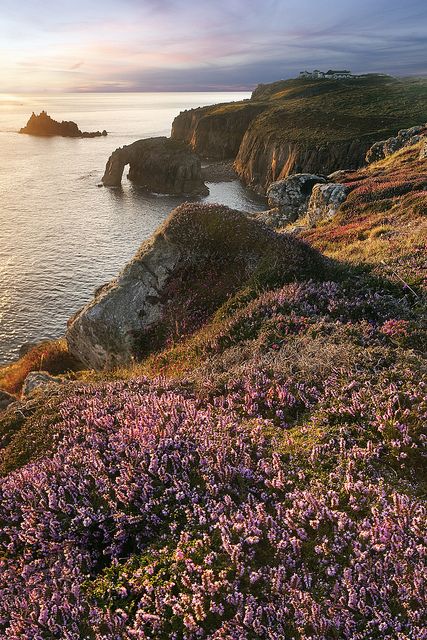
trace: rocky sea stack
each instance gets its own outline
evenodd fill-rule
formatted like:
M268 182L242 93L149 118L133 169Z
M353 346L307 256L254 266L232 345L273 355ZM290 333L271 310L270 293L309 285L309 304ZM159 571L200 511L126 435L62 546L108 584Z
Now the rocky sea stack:
M38 116L33 112L25 127L21 128L19 133L46 137L53 136L57 136L77 138L89 138L105 136L107 135L107 130L92 132L82 132L76 123L71 121L64 121L60 122L56 121L49 116L46 111L42 111Z
M199 195L207 195L209 191L203 180L200 158L184 143L172 140L166 137L155 137L136 141L132 144L116 149L109 158L102 181L105 186L120 186L125 165L130 165L128 179L152 192L172 194Z
M275 232L241 212L218 205L200 205L187 203L175 209L155 234L143 244L133 259L115 280L98 290L93 300L70 320L66 337L70 352L87 366L97 369L129 364L170 334L169 320L176 327L180 322L180 315L187 326L198 326L232 294L254 278L288 281L317 275L323 271L324 261L318 253L296 238Z

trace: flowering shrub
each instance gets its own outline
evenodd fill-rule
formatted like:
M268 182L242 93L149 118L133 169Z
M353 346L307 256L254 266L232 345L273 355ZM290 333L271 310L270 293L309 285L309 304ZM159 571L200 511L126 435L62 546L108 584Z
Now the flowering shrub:
M403 295L399 300L388 293L376 291L365 286L353 286L351 290L336 282L309 282L287 285L281 289L265 293L221 323L221 327L208 342L207 348L209 352L219 351L241 342L259 337L262 344L275 348L288 336L309 330L315 322L348 323L367 321L373 324L383 323L391 318L410 316L410 301Z
M389 485L386 471L392 454L398 469L411 463L408 452L420 455L423 443L416 416L427 416L425 385L388 385L382 397L371 396L363 385L331 378L322 392L298 387L288 389L262 373L231 387L226 394L206 405L160 380L78 387L62 404L56 451L48 458L31 463L0 481L0 563L1 567L0 630L7 639L150 638L299 638L310 639L426 638L424 612L425 509L419 499ZM312 421L303 419L282 441L281 430L272 438L267 432L286 425L295 405L312 410ZM299 429L308 434L303 452L294 447Z

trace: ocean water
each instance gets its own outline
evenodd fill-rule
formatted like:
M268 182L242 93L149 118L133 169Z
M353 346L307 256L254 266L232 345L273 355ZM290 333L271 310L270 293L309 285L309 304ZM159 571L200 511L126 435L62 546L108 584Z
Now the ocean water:
M95 289L115 276L135 252L143 240L150 236L173 208L186 199L177 197L155 196L135 187L124 178L122 190L98 188L108 156L116 148L144 137L169 135L173 118L183 109L250 97L245 93L209 93L19 95L0 95L0 146L3 160L0 164L0 365L16 359L20 346L26 342L64 335L67 319L90 299ZM40 112L43 108L56 120L73 120L85 131L108 129L108 137L90 139L38 138L16 133L26 123L32 111ZM210 185L210 195L199 200L203 202L219 202L239 209L251 211L265 208L262 200L236 181Z

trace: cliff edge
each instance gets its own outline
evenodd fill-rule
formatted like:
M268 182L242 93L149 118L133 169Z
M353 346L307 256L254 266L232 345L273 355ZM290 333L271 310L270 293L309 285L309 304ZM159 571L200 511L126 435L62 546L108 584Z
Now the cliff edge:
M172 129L172 136L189 144L202 155L215 158L235 156L235 168L243 183L264 194L270 183L300 172L327 174L342 168L356 169L364 165L366 153L376 141L387 138L400 129L406 129L417 125L427 117L427 81L418 79L396 79L386 76L375 75L346 80L324 80L300 79L281 81L257 87L250 100L208 107L184 112L175 119Z

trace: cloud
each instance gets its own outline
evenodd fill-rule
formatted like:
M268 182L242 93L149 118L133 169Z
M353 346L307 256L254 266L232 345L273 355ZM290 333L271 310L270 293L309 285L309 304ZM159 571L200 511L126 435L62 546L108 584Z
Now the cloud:
M355 71L382 71L393 74L426 74L427 46L427 6L424 0L357 0L272 0L148 0L105 0L101 3L80 0L70 3L65 0L27 0L24 15L16 3L6 0L0 27L0 53L5 62L0 77L4 90L35 90L46 87L61 90L164 90L251 87L258 82L290 77L303 68L343 65ZM31 87L27 85L30 66L33 70ZM38 61L32 65L36 51Z

